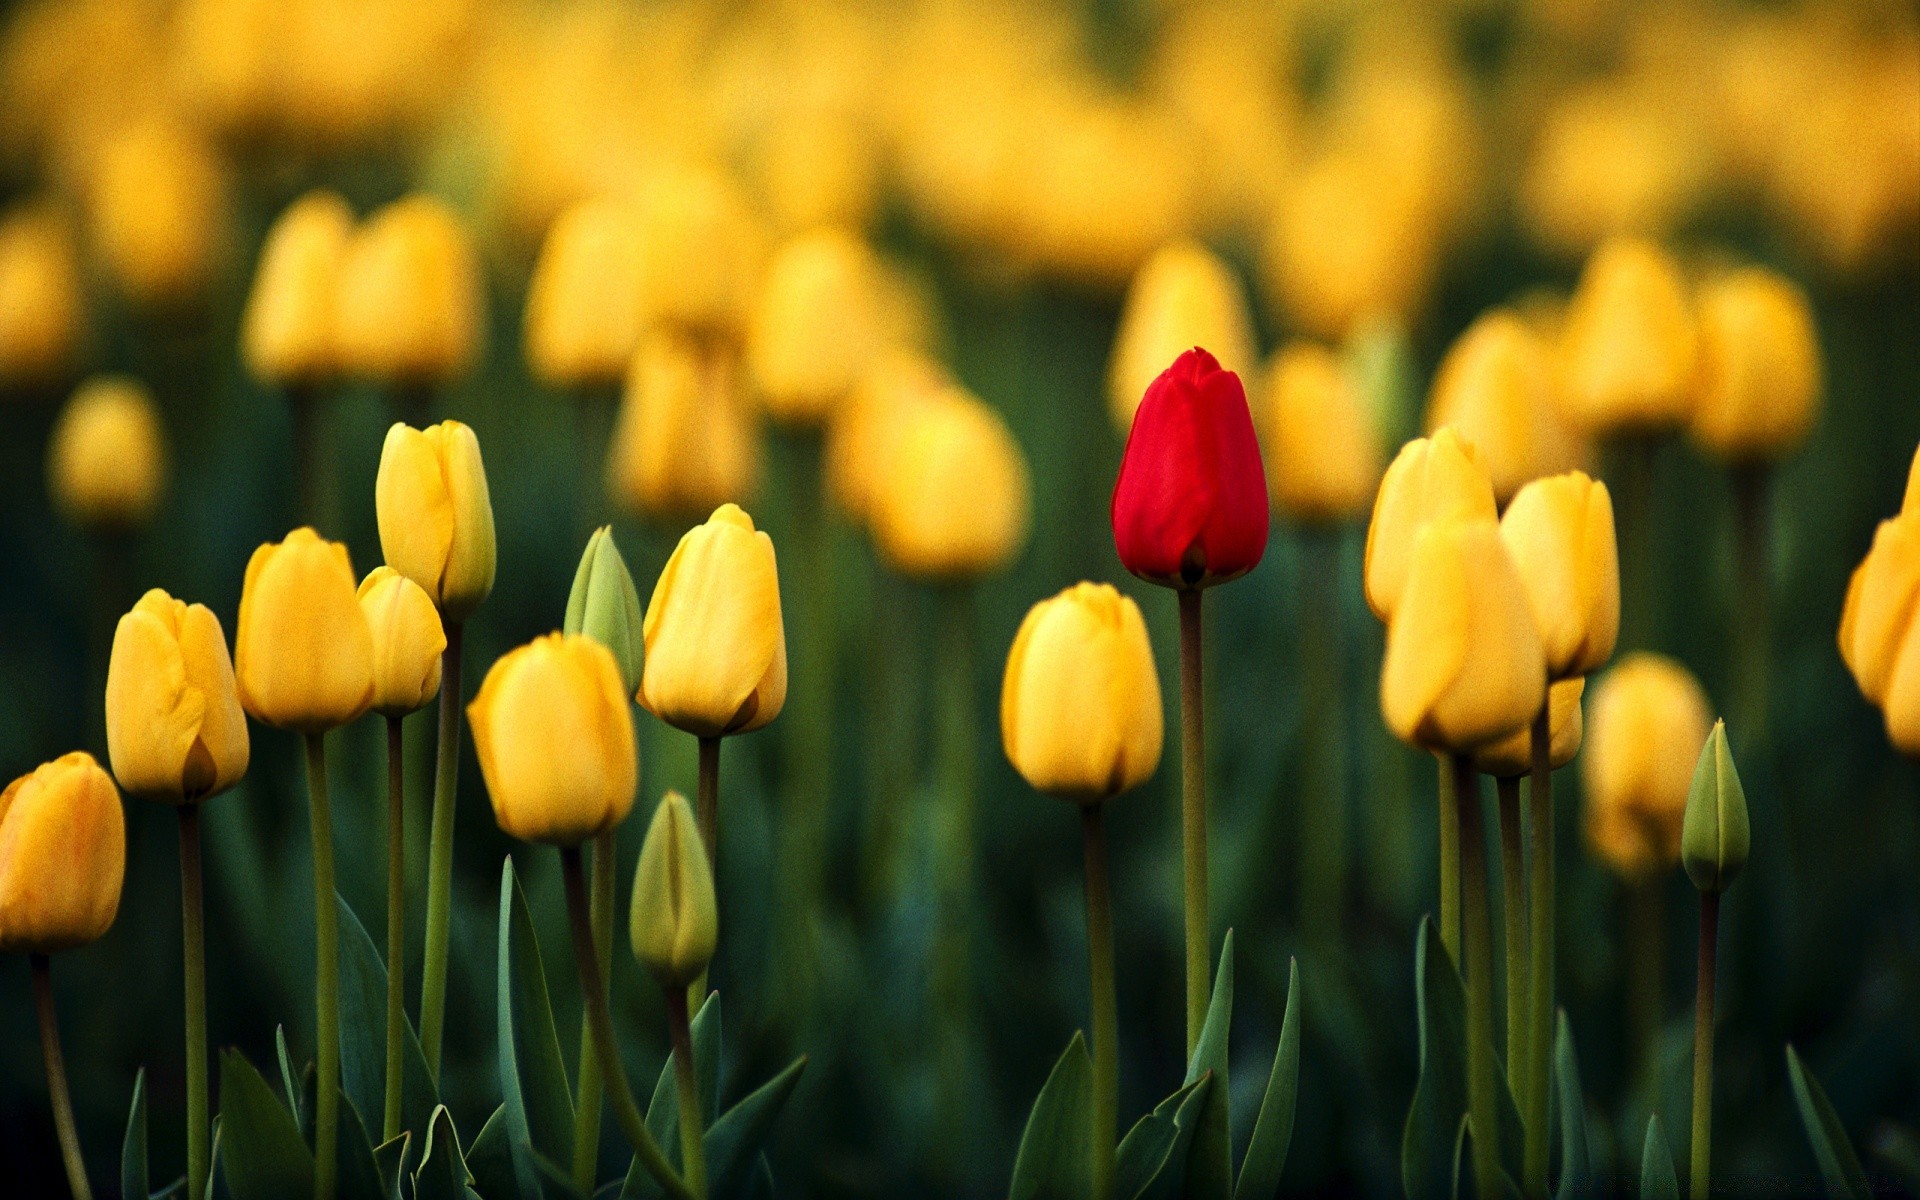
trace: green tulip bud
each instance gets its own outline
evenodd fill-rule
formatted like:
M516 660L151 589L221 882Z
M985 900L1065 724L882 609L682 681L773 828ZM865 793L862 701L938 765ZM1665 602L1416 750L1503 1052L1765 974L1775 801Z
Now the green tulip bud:
M593 532L579 563L568 600L564 628L567 634L583 634L608 647L618 665L626 692L630 695L636 691L640 682L644 615L632 577L608 527L602 527Z
M1722 722L1717 721L1697 761L1685 812L1682 835L1682 858L1687 874L1698 890L1704 893L1724 892L1747 860L1750 836L1747 805Z
M716 948L718 932L717 902L708 857L689 804L683 795L669 790L656 810L643 844L633 888L630 916L630 937L635 958L666 988L686 988L707 969Z

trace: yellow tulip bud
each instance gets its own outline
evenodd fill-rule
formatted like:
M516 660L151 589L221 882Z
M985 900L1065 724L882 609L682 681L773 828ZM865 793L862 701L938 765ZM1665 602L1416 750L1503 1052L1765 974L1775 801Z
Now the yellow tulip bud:
M1351 520L1366 512L1382 477L1384 453L1379 425L1364 395L1338 357L1318 343L1296 342L1277 352L1267 372L1265 412L1261 423L1266 449L1266 474L1275 511L1300 523L1336 523Z
M1657 431L1685 424L1694 409L1698 336L1680 270L1667 253L1643 239L1620 237L1605 242L1587 262L1569 305L1561 345L1561 398L1570 420L1590 434Z
M399 717L423 708L439 693L443 655L447 643L440 616L431 597L410 579L384 564L370 572L360 585L356 595L372 635L374 694L372 710L384 716Z
M916 406L935 400L954 383L947 371L938 363L916 350L894 349L884 353L871 364L829 426L824 454L824 470L829 494L850 519L863 523L870 520L874 496L891 470L891 464L902 434L911 427Z
M911 576L939 580L972 578L1005 568L1025 544L1030 523L1030 483L1024 454L999 414L979 399L955 387L913 412L910 425L901 432L885 477L876 480L870 511L871 531L880 553L894 569Z
M756 487L760 464L760 450L753 417L740 393L738 367L731 357L683 330L656 327L643 338L627 372L624 393L611 441L607 467L608 490L630 510L649 515L698 516L720 505L747 499Z
M1866 699L1882 709L1894 744L1907 753L1920 755L1920 513L1905 512L1880 524L1868 554L1851 576L1838 633L1839 650Z
M1390 464L1380 485L1369 526L1364 559L1364 589L1369 606L1382 621L1390 621L1405 588L1418 535L1429 523L1451 519L1496 519L1497 511L1490 481L1478 463L1474 449L1451 428L1442 428L1427 438L1409 441Z
M213 279L227 236L226 183L218 154L200 133L175 122L160 120L134 124L105 141L93 163L86 197L90 234L96 252L127 299L144 308L172 307L196 299Z
M1581 703L1585 685L1585 678L1576 676L1553 683L1548 690L1549 724L1549 766L1556 770L1570 763L1580 750L1584 725ZM1532 730L1530 726L1476 752L1473 761L1476 771L1496 777L1513 778L1531 774Z
M1711 719L1707 699L1697 680L1680 664L1659 654L1637 653L1627 656L1598 680L1590 712L1582 768L1588 843L1615 872L1630 877L1678 863L1682 827L1696 761L1710 731Z
M1810 305L1804 293L1789 280L1764 269L1743 269L1705 283L1698 297L1700 329L1700 394L1691 429L1695 439L1721 457L1736 461L1775 461L1803 442L1815 419L1822 392L1822 355Z
M738 335L763 255L763 235L738 188L723 174L704 167L664 169L641 190L637 198L643 245L642 309L646 323L663 323L697 331Z
M1497 499L1504 503L1527 481L1580 466L1587 456L1581 439L1566 423L1554 397L1555 365L1549 345L1509 310L1493 309L1479 317L1457 340L1439 366L1428 405L1427 424L1430 430L1451 425L1476 448L1478 460L1487 470Z
M638 700L647 710L673 726L703 737L749 732L770 722L783 707L787 686L787 658L775 553L771 540L738 505L725 504L683 536L658 579L647 610L644 625L644 666Z
M1403 592L1389 624L1381 686L1382 711L1389 728L1405 742L1441 752L1468 753L1530 726L1546 696L1545 660L1526 593L1494 521L1483 519L1454 519L1432 522L1417 536Z
M41 766L0 791L0 953L50 954L94 942L111 927L119 906L125 871L125 818L114 783L89 754L75 751Z
M1611 658L1618 632L1620 609L1618 556L1611 498L1606 485L1577 471L1532 481L1520 489L1501 521L1501 531L1524 585L1543 643L1549 676L1554 679L1590 674Z
M236 677L241 704L251 716L268 724L304 733L318 733L353 722L368 711L374 700L374 644L368 621L357 600L355 579L345 545L324 540L309 527L293 530L282 543L263 543L248 560L235 640Z
M1139 607L1108 584L1081 583L1033 606L1023 621L1007 656L1000 711L1004 749L1010 761L1035 790L1085 804L1096 804L1145 782L1158 766L1163 742L1163 709L1151 647Z
M354 215L344 200L331 191L317 190L304 195L285 210L268 231L242 321L240 350L249 370L260 382L281 386L316 386L330 382L342 367L335 327L343 266L353 234Z
M618 825L631 809L638 776L638 759L631 712L617 665L608 649L588 636L553 633L507 653L492 666L467 711L477 754L499 828L517 840L574 846Z
M47 476L55 504L73 523L85 529L120 533L144 527L152 518L164 488L167 451L158 411L144 386L127 377L101 376L83 383L62 413L51 435Z
M679 792L668 791L652 817L636 869L630 908L630 941L635 957L664 989L685 989L706 972L718 943L718 908L712 871L695 818L687 801Z
M643 245L638 215L629 202L589 198L560 213L548 231L528 287L524 332L526 357L536 377L553 387L574 388L616 384L623 378L642 332Z
M0 214L0 389L61 382L73 367L85 329L85 304L78 248L69 222L52 208L31 205Z
M1198 242L1184 240L1161 247L1140 267L1128 288L1108 366L1108 391L1115 425L1123 432L1131 428L1134 414L1149 386L1182 353L1197 346L1212 352L1222 367L1248 377L1258 360L1245 291L1230 265Z
M340 276L336 327L341 364L352 373L394 386L419 387L448 382L464 373L477 358L484 338L485 311L478 257L463 221L437 198L416 194L392 203L369 217L350 242Z
M111 767L121 786L131 795L173 804L197 803L231 787L245 775L250 759L249 737L223 630L216 616L205 606L181 602L159 589L152 589L118 622L113 640L105 693L106 729Z
M420 431L398 422L390 428L384 443L375 484L377 522L386 563L415 582L433 599L447 623L463 623L491 593L496 570L496 539L487 479L477 439L469 426L450 420Z
M885 307L884 266L863 240L842 229L821 229L798 235L775 250L753 306L748 331L747 358L760 402L770 417L784 424L823 424L845 399L869 363L886 344L891 332Z

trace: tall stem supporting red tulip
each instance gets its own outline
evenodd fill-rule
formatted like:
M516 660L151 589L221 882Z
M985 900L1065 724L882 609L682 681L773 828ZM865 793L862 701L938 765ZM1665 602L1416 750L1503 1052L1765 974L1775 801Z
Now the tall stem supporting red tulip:
M577 1091L576 1095L572 1176L574 1183L583 1194L592 1194L596 1181L604 1084L592 1043L591 1023L583 1014ZM590 917L598 959L611 964L616 883L614 830L609 829L595 836L592 843L593 855L590 868Z
M1442 944L1457 966L1461 961L1460 866L1459 820L1454 768L1447 755L1437 755L1439 921Z
M1210 998L1209 887L1208 874L1208 822L1204 755L1202 591L1196 588L1178 589L1181 655L1183 893L1186 960L1187 1055L1190 1059L1197 1046Z
M1496 780L1501 853L1505 977L1506 981L1505 1020L1506 1067L1509 1087L1516 1097L1525 1096L1530 1074L1529 916L1526 889L1519 777L1501 777Z
M385 1085L382 1141L388 1141L400 1134L404 1078L405 872L404 849L404 785L403 722L400 716L386 717L388 782L387 875L387 989L386 1006Z
M340 1057L337 907L330 810L323 733L307 733L305 742L308 773L316 919L316 1094L314 1137L314 1200L332 1200L335 1188L340 1089Z
M1552 788L1550 712L1545 700L1531 731L1531 774L1528 800L1530 956L1528 1056L1530 1075L1523 1094L1525 1135L1524 1162L1525 1187L1530 1194L1546 1194L1548 1170L1552 1043L1555 1006L1556 918L1555 814Z
M1707 1200L1709 1190L1715 999L1717 967L1717 930L1720 895L1717 891L1703 891L1700 896L1700 918L1695 1008L1692 1114L1690 1145L1690 1179L1689 1200Z
M687 991L676 987L664 988L669 1020L670 1036L674 1066L683 1169L687 1187L695 1196L705 1198L707 1191L704 1145L704 1117L696 1072L690 1026Z
M205 975L204 909L202 879L200 812L198 804L178 805L182 910L187 1102L187 1181L190 1196L204 1196L210 1167L210 1133Z
M442 659L442 682L439 700L435 775L429 850L427 909L419 1029L423 1054L430 1077L437 1082L440 1076L446 994L450 928L453 837L461 729L461 663L462 625L456 621L445 622L446 645Z
M1463 973L1467 1005L1468 1094L1474 1175L1481 1200L1496 1200L1502 1195L1497 1090L1500 1086L1494 1048L1492 986L1492 940L1486 840L1478 779L1469 759L1462 755L1453 758L1461 856Z
M1103 804L1093 803L1081 807L1089 955L1094 1084L1092 1191L1093 1200L1112 1200L1115 1187L1118 1090L1117 1005L1114 958L1114 941Z
M30 961L36 1006L54 1121L69 1185L75 1200L91 1200L91 1191L78 1139L67 1076L60 1044L51 983L49 958L43 954L31 954Z

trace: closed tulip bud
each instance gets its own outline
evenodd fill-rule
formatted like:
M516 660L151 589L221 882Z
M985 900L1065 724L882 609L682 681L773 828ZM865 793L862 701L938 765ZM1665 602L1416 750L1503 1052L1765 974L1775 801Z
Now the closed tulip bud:
M1158 249L1141 267L1129 285L1108 367L1108 393L1117 428L1130 429L1142 398L1168 363L1193 346L1207 346L1225 369L1242 374L1253 369L1258 361L1245 290L1229 265L1199 242L1183 240Z
M85 326L85 303L78 248L69 222L54 210L36 206L17 209L0 216L0 389L55 383L66 377L76 361Z
M145 387L128 377L106 376L88 380L76 392L53 429L49 448L48 477L54 503L71 521L83 529L124 533L143 527L152 519L165 485L166 449L158 411Z
M1369 606L1382 621L1390 621L1405 589L1418 536L1428 524L1450 519L1497 519L1497 510L1490 480L1478 463L1473 448L1451 428L1442 428L1429 437L1408 442L1389 466L1380 485L1369 527L1364 554L1364 590Z
M956 387L912 411L898 434L884 478L876 478L869 511L870 527L878 550L890 566L906 575L933 580L972 579L1007 567L1026 543L1030 522L1031 494L1026 457L1000 415L984 402Z
M1680 270L1668 254L1645 240L1623 237L1605 242L1588 260L1567 312L1561 347L1561 399L1572 422L1590 434L1658 432L1685 424L1694 410L1698 336Z
M630 913L630 939L635 958L664 989L685 989L706 972L715 952L718 935L718 908L711 867L690 805L679 792L668 791L656 809L643 842L633 886Z
M343 267L353 235L354 216L344 199L329 190L315 190L298 199L281 214L267 234L242 321L241 354L254 378L271 385L313 387L331 382L342 369L336 322Z
M1698 299L1700 327L1700 394L1691 429L1695 439L1719 456L1738 462L1767 462L1781 459L1804 441L1816 417L1823 385L1822 355L1810 305L1804 293L1789 280L1763 269L1735 270L1702 286Z
M904 433L911 429L921 406L936 401L955 384L947 371L939 364L918 351L894 349L882 354L868 369L828 428L823 466L828 492L845 514L855 522L870 522L874 499L890 475L894 456Z
M384 564L367 574L356 594L372 635L374 694L372 710L386 717L401 717L425 707L439 692L443 657L447 642L439 613L429 595L410 579Z
M847 397L868 365L886 345L891 334L885 309L885 269L875 253L864 241L843 229L821 229L798 235L777 249L770 261L751 312L747 344L747 360L760 402L769 417L784 424L813 425L824 423Z
M1008 655L1000 706L1003 743L1009 760L1035 790L1085 804L1097 804L1143 783L1157 769L1163 742L1163 709L1151 647L1139 607L1108 584L1081 583L1035 605L1023 620Z
M631 574L612 536L611 528L603 526L592 533L577 568L567 604L564 631L569 634L583 634L609 648L619 669L625 691L630 695L639 688L644 640L644 614Z
M1132 574L1171 587L1207 587L1249 572L1263 556L1270 524L1264 470L1241 380L1202 348L1186 351L1151 384L1136 413L1113 493L1110 513L1118 556Z
M1477 319L1454 344L1442 362L1434 382L1427 415L1429 430L1450 426L1475 447L1479 463L1487 470L1497 500L1504 503L1529 480L1580 466L1586 457L1582 439L1567 425L1554 397L1555 366L1549 345L1510 311L1495 308Z
M374 650L372 632L358 600L355 578L345 545L324 540L314 530L305 527L292 531L283 542L262 544L248 561L235 638L236 676L240 700L247 713L268 724L304 733L317 733L351 723L367 712L374 701Z
M1749 852L1750 832L1746 799L1728 744L1724 722L1717 720L1693 771L1683 823L1681 847L1682 863L1691 882L1702 893L1724 893L1744 865Z
M1302 524L1347 522L1366 512L1379 484L1384 464L1384 449L1377 421L1360 389L1337 356L1317 343L1297 342L1278 351L1268 372L1265 420L1266 474L1275 511Z
M1635 652L1598 680L1588 717L1581 775L1587 807L1586 826L1588 842L1610 867L1623 876L1634 877L1677 863L1693 768L1710 731L1711 718L1706 697L1697 680L1679 663L1660 655Z
M499 827L513 838L565 847L577 845L620 824L631 809L639 771L630 707L617 664L606 647L588 637L555 633L543 636L502 656L490 669L468 711L475 749Z
M1584 723L1581 703L1585 685L1584 677L1574 677L1553 683L1548 689L1549 725L1549 769L1558 769L1570 763L1580 750L1584 732ZM1504 778L1514 778L1529 775L1532 763L1532 730L1530 726L1476 752L1473 759L1475 769L1484 774Z
M628 369L624 394L613 432L607 464L608 490L629 509L650 516L700 516L721 504L748 499L756 485L761 460L754 418L740 393L738 368L729 355L716 353L699 338L679 330L657 328L645 335Z
M438 199L413 194L374 213L351 240L341 274L335 325L343 367L352 373L393 386L421 387L448 382L464 374L477 358L484 335L484 306L479 265L471 237L461 219Z
M385 562L427 591L447 623L463 623L491 593L496 569L495 529L486 474L476 436L466 424L450 420L420 431L398 422L390 428L384 443L375 483L377 521Z
M224 248L228 221L225 173L215 148L196 131L170 120L136 123L108 139L92 161L87 191L88 223L93 247L122 293L137 306L150 309L174 307L197 299L213 278Z
M1494 521L1454 519L1430 523L1415 543L1405 590L1389 624L1381 687L1382 712L1391 731L1404 741L1438 752L1469 753L1531 725L1545 697L1545 665L1540 639L1521 581Z
M736 505L726 504L683 536L657 581L644 620L644 664L638 701L665 722L702 738L747 732L768 724L783 707L787 685L787 658L775 553L771 539Z
M45 764L0 790L0 952L44 955L82 946L98 939L111 927L120 901L125 869L125 817L113 781L90 755L77 751Z
M216 616L205 606L181 602L159 589L152 589L118 622L113 640L105 691L106 729L110 763L120 784L130 795L172 804L197 803L233 786L246 774L250 755L249 737L223 630Z
M624 376L645 324L642 311L643 249L639 219L631 203L597 198L579 202L556 217L545 238L528 287L525 320L525 353L535 376L552 387L577 388L617 384Z
M1611 658L1618 633L1620 608L1618 556L1611 500L1606 485L1577 471L1533 481L1521 488L1501 520L1501 532L1519 572L1542 638L1550 678L1590 674Z

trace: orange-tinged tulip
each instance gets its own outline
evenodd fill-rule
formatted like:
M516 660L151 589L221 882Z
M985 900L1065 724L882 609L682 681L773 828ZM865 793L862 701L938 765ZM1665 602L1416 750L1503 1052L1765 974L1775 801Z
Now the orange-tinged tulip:
M342 363L351 373L392 386L418 388L449 382L468 371L478 356L485 333L485 307L478 256L463 220L441 201L426 195L410 195L372 214L352 239L341 272L335 323Z
M355 578L345 545L324 540L309 527L293 530L283 542L262 544L248 561L235 638L236 677L241 704L251 716L268 724L303 733L317 733L351 723L369 710L374 698L374 650L371 630L357 599Z
M1264 409L1257 424L1265 434L1267 479L1275 512L1300 523L1346 522L1366 513L1381 479L1386 457L1378 422L1353 377L1331 351L1316 343L1296 342L1277 352L1268 370Z
M1583 737L1584 725L1581 702L1585 686L1585 677L1574 677L1553 683L1548 690L1549 722L1549 766L1555 770L1570 763L1580 750ZM1476 752L1473 761L1476 771L1496 777L1514 778L1530 774L1532 758L1532 730L1530 726Z
M447 623L464 622L491 593L496 569L496 537L487 479L478 441L470 427L451 419L419 431L398 422L387 431L375 483L377 522L386 563L415 582L432 597Z
M1025 544L1030 523L1030 487L1025 456L999 414L975 397L955 387L915 410L898 436L886 477L875 480L869 511L870 529L883 558L895 569L912 577L943 580L971 579L1006 567Z
M410 579L384 564L370 572L358 587L357 598L368 623L373 642L374 711L388 717L402 716L425 707L439 692L443 654L447 643L439 613L431 597Z
M106 730L111 766L120 786L133 796L174 804L199 802L233 786L246 773L250 755L249 737L223 630L216 616L204 605L184 603L154 588L118 621L113 641L105 691Z
M73 368L85 330L85 303L78 249L70 223L51 207L27 206L0 215L0 388L57 383Z
M166 447L158 410L145 387L129 377L103 376L88 380L78 389L56 423L49 445L48 480L54 503L74 524L89 530L126 531L143 527L152 519L166 482Z
M125 870L125 817L113 781L89 754L74 751L18 778L0 794L0 952L48 955L95 941L111 927L119 905Z
M1663 249L1638 238L1620 237L1605 242L1587 262L1567 312L1561 347L1561 384L1558 393L1572 422L1591 434L1655 432L1684 425L1694 410L1698 334L1679 267Z
M1773 272L1754 268L1732 271L1702 286L1698 298L1700 329L1700 396L1690 429L1695 439L1719 456L1737 462L1776 461L1803 443L1816 417L1823 387L1822 354L1809 300L1795 284Z
M1696 678L1680 663L1660 655L1635 652L1598 679L1588 715L1582 770L1588 844L1619 874L1631 877L1678 863L1682 827L1695 764L1710 731L1711 716L1706 697Z
M1487 470L1497 499L1504 503L1527 481L1576 467L1586 459L1580 437L1568 427L1554 397L1555 365L1550 345L1509 310L1495 308L1477 318L1446 353L1435 379L1426 416L1429 430L1451 425L1476 449L1478 462Z
M1611 657L1618 634L1620 608L1618 555L1611 499L1606 485L1577 471L1532 481L1522 488L1501 520L1501 532L1516 565L1542 637L1549 675L1555 679L1592 673Z
M1212 352L1222 367L1248 378L1257 361L1256 348L1245 290L1231 267L1202 244L1184 239L1160 248L1140 267L1128 288L1108 367L1108 393L1115 425L1124 432L1132 427L1134 415L1149 386L1180 354L1199 345Z
M1449 519L1497 519L1497 510L1490 480L1477 460L1474 449L1450 428L1441 428L1429 437L1408 442L1389 466L1378 491L1367 536L1364 564L1364 589L1370 607L1383 622L1391 619L1405 588L1418 535L1429 523Z
M868 243L844 229L820 229L797 235L778 248L770 261L753 306L748 327L747 360L761 405L772 419L787 424L817 425L826 421L847 397L868 365L887 344L890 336L884 266Z
M528 286L524 332L526 356L535 376L551 386L573 388L612 385L622 380L643 330L643 245L638 214L629 202L594 197L580 202L558 215L548 231Z
M329 190L314 190L294 202L281 214L267 234L242 321L240 350L250 372L261 382L282 386L317 386L330 382L341 370L336 324L342 270L353 234L354 214L343 199Z

